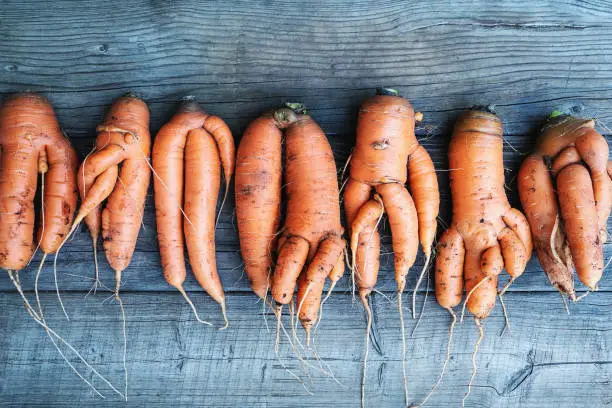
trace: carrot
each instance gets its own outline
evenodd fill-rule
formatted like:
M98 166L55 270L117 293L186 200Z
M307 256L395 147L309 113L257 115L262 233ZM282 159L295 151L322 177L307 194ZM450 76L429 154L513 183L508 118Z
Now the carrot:
M281 118L278 123L284 123L285 168L284 179L287 204L284 225L279 239L283 240L293 237L299 237L309 244L300 251L294 251L292 247L283 246L278 253L279 259L286 257L295 261L304 274L297 297L298 317L308 336L317 318L325 278L331 273L341 257L345 244L342 238L343 230L340 223L339 191L335 164L331 148L324 133L314 120L304 112L300 112L298 107L297 112L284 107L275 112L275 116ZM292 293L296 283L295 279L284 279L285 275L291 271L282 264L278 264L274 272L272 285L273 294L279 292ZM275 301L282 305L287 303L287 297L275 297ZM302 262L301 255L306 252L306 262Z
M287 104L282 108L265 113L248 126L238 148L236 164L236 213L242 254L253 291L260 297L265 299L269 288L276 303L276 317L281 319L283 305L289 304L292 315L293 293L298 285L297 314L306 332L308 344L312 328L317 321L325 279L329 276L333 286L344 272L343 253L345 244L342 238L343 230L340 224L339 191L333 154L324 133L300 104ZM281 214L281 183L283 172L286 203L285 225L279 230ZM285 159L282 163L283 147ZM282 326L278 321L277 330Z
M56 252L62 240L68 232L76 206L77 198L76 182L77 156L69 141L63 136L52 107L48 100L40 95L32 93L22 93L6 98L0 112L0 145L2 156L2 176L0 180L0 195L2 206L0 213L0 267L16 271L23 269L28 263L34 251L34 198L37 187L37 174L40 173L43 179L44 197L44 212L41 216L38 232L38 245L44 254L51 254Z
M124 397L127 401L128 381L126 359L127 341L125 313L122 300L119 295L122 273L130 263L135 247L143 216L145 199L150 179L150 156L149 111L145 102L130 93L114 101L102 124L97 127L97 135L94 151L88 155L79 168L77 181L81 198L81 204L69 233L60 246L61 247L83 219L88 226L92 239L97 239L100 229L107 260L115 273L116 284L114 295L120 306L123 323L123 360L125 379ZM106 203L102 209L104 199Z
M497 279L504 266L512 281L522 274L531 253L532 244L526 219L519 211L511 208L504 190L503 146L501 121L490 109L475 108L462 114L455 125L449 148L450 184L451 188L453 216L451 226L441 237L436 264L436 295L438 303L453 315L453 325L455 320L452 308L458 305L462 298L461 290L465 289L467 296L464 304L474 316L480 335L473 353L473 371L463 403L467 399L476 371L476 352L484 334L481 322L493 309L497 294ZM434 386L433 391L440 381L441 376Z
M272 111L252 121L245 131L237 150L235 184L236 216L241 250L246 272L254 292L260 298L265 299L269 288L269 277L272 272L277 235L280 219L281 186L282 176L282 132Z
M68 235L77 203L77 174L78 160L76 152L61 130L50 102L40 94L26 92L6 97L0 108L0 268L6 269L12 282L23 300L28 313L36 323L43 327L55 347L76 375L101 396L97 388L78 371L58 346L59 341L75 354L84 365L120 395L119 391L83 358L81 354L48 325L44 316L38 290L38 281L44 261L48 255L57 252ZM38 248L44 253L36 274L35 289L38 311L34 308L24 294L19 279L18 272L26 267ZM40 174L41 198L41 207L35 242L35 215L34 200L38 183L38 174Z
M409 102L392 89L379 89L376 95L363 103L359 111L356 145L351 157L350 172L344 195L344 206L350 228L353 263L352 267L362 302L366 308L370 307L365 299L373 289L378 271L379 243L376 218L381 209L369 198L374 190L378 194L390 223L391 228L398 296L398 310L400 314L402 334L404 333L403 313L401 302L409 269L415 262L419 241L427 258L421 274L420 282L429 263L436 230L439 201L438 183L433 164L425 149L419 145L414 132L416 118L423 115L416 114ZM405 338L403 334L403 368L406 403L408 399L405 365ZM362 385L362 397L365 384L366 357L364 358L364 381ZM404 186L408 180L412 196Z
M519 175L519 194L532 231L539 260L551 283L560 291L571 299L576 300L573 275L574 267L582 283L591 290L596 290L603 271L602 245L607 239L606 224L612 205L612 181L608 169L609 165L608 158L609 150L605 138L594 129L595 121L554 113L542 130L535 151L523 162Z
M193 97L183 99L178 111L167 124L162 127L156 136L152 154L158 239L164 275L168 283L178 289L192 308L198 321L210 324L200 319L194 306L183 288L186 273L184 247L186 242L191 266L198 282L214 300L220 304L227 327L225 312L225 298L215 262L215 212L220 184L220 167L224 169L227 193L233 173L235 149L230 130L220 118L209 115L202 110Z

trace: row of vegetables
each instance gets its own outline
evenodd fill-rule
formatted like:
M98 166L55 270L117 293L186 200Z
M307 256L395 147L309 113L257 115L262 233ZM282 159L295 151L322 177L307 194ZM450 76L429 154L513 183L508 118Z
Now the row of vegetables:
M503 136L501 121L489 107L476 107L460 115L455 125L448 152L452 201L452 223L435 244L440 198L436 173L431 157L415 137L415 123L423 117L393 89L379 89L377 95L363 102L359 112L356 141L339 183L333 154L324 132L300 104L289 104L263 114L247 127L236 152L232 132L221 118L205 113L193 98L185 98L174 116L158 131L151 149L148 105L131 93L116 100L98 128L95 146L79 165L77 154L61 131L50 102L38 94L24 93L5 98L0 111L0 267L7 270L33 319L45 328L52 340L61 342L86 360L47 325L40 302L33 306L22 291L18 276L39 249L43 254L36 281L46 256L57 253L83 221L88 225L95 252L100 233L108 262L116 274L115 296L123 309L119 292L122 273L129 265L139 233L147 190L153 173L159 250L165 279L185 297L199 322L204 323L183 287L186 276L185 248L196 280L221 307L227 328L225 298L215 259L216 210L223 170L225 198L235 177L236 214L242 257L253 291L272 309L280 323L284 306L297 315L309 339L321 307L349 266L353 286L367 311L366 351L372 319L368 299L377 282L380 251L379 225L386 216L391 230L400 319L403 332L402 298L408 274L416 259L419 243L427 259L418 279L417 290L430 263L434 263L436 299L452 316L451 333L457 317L453 310L463 300L483 335L481 324L510 285L522 274L534 248L551 283L571 300L577 300L573 269L589 291L595 291L603 271L602 245L606 240L606 224L612 205L612 175L606 139L595 130L595 121L553 113L542 130L534 152L525 159L517 178L523 212L511 207L504 191ZM504 268L511 279L499 289L498 277ZM42 198L38 216L33 203L38 187ZM127 399L127 375L123 392L106 382L116 392ZM348 234L341 223L341 193ZM323 289L327 279L331 284L326 296Z

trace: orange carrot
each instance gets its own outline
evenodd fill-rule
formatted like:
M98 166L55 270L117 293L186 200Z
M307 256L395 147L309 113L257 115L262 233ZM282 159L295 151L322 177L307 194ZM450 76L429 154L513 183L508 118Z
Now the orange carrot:
M299 104L288 104L284 107L264 114L249 125L239 145L236 164L236 201L238 228L245 267L255 293L264 299L269 287L277 304L276 316L280 319L282 305L291 304L296 285L299 281L298 300L298 316L308 335L317 320L325 278L329 276L333 284L342 276L344 242L341 237L343 232L340 222L339 195L335 164L332 152L324 133ZM281 190L281 178L283 168L287 202L285 224L279 232ZM272 275L272 266L276 251L279 255ZM281 163L283 144L285 148L285 164Z
M54 253L69 230L76 206L77 197L76 180L77 156L69 141L63 136L51 105L44 97L33 93L22 93L6 98L0 111L0 145L2 156L1 166L0 193L2 208L0 212L0 268L19 271L27 265L37 244L34 241L34 206L33 202L37 187L37 173L44 176L44 211L38 231L38 239L41 250L46 254Z
M83 219L87 224L93 240L97 238L100 228L107 261L115 272L116 285L114 295L120 306L123 320L123 360L125 379L124 395L127 400L128 379L126 361L127 338L123 302L119 295L122 273L129 265L134 251L143 216L145 199L150 179L150 156L149 111L146 103L132 94L128 94L114 101L102 124L97 127L98 134L94 151L90 153L80 166L77 179L82 202L71 229L71 233ZM102 203L106 199L104 209Z
M80 361L115 392L123 396L118 390L84 359L79 352L48 325L45 319L38 292L38 281L44 261L48 254L57 253L69 233L77 203L77 177L78 159L75 151L60 129L50 102L41 95L27 92L6 97L0 108L0 267L8 270L8 274L25 304L28 313L45 331L60 355L78 377L94 390L96 394L103 396L94 385L80 373L58 345L58 341L76 355ZM28 265L38 247L42 250L43 256L36 274L35 293L38 309L34 308L24 294L17 273ZM37 190L39 173L41 181L41 211L35 241L34 234L35 209L33 201Z
M374 190L380 196L391 227L398 296L398 309L400 314L402 334L404 332L403 317L401 302L408 272L415 260L419 241L427 258L419 283L428 265L435 236L439 202L438 184L432 161L423 147L419 145L414 132L416 115L409 102L392 89L379 89L376 95L363 103L359 111L356 145L351 157L350 176L344 195L344 205L351 232L351 247L353 251L353 272L364 306L369 307L365 298L374 287L378 273L379 237L375 232L377 225L373 223L377 209L370 196ZM404 384L407 404L407 388L404 362ZM408 180L414 199L404 186ZM364 206L368 206L368 214L360 212ZM401 346L405 352L405 337ZM366 365L364 360L364 381Z
M473 353L473 371L464 400L468 397L476 371L476 354L484 333L480 321L486 318L494 307L497 294L497 278L504 266L513 281L522 274L531 253L531 242L526 218L518 211L511 208L504 190L503 144L501 120L488 109L476 108L461 115L455 125L449 148L450 183L452 196L453 216L451 225L441 238L436 266L436 292L438 303L454 315L451 309L461 301L461 286L467 293L465 304L475 318L480 334Z
M237 150L235 184L236 214L241 250L246 272L254 292L261 298L265 298L269 287L269 277L272 272L278 227L280 222L280 205L282 173L282 132L275 118L274 114L270 112L254 120L246 129Z
M311 117L301 112L297 113L287 108L276 110L275 116L282 118L278 123L284 123L285 141L285 192L287 199L287 206L284 225L282 229L281 238L300 237L308 242L306 263L301 263L300 253L284 245L279 251L279 259L286 256L302 266L304 277L301 282L297 300L299 318L308 335L317 319L324 280L334 268L342 254L345 245L342 238L343 230L340 223L339 191L335 164L331 148L324 133ZM295 287L295 280L282 280L287 271L280 263L275 270L272 283L273 291L277 291L276 286L290 287ZM286 303L286 298L274 298L281 304Z
M101 211L99 223L106 255L111 267L115 270L118 291L122 272L129 265L135 246L142 219L145 199L150 177L150 166L148 162L150 155L149 111L143 100L129 94L114 102L106 116L105 121L97 127L96 149L80 167L78 180L82 203L77 214L73 227L99 207L103 200L107 199L106 206ZM93 236L97 234L98 221L94 218L87 218L86 222Z
M596 290L603 271L602 245L607 239L606 227L612 204L612 181L608 169L608 146L605 138L594 129L595 121L554 113L543 128L535 151L524 161L519 174L519 194L534 236L534 241L539 260L551 283L572 300L576 300L573 275L574 266L582 283L591 290Z
M235 149L230 130L220 118L209 115L202 110L194 99L189 97L184 99L178 111L167 124L162 127L156 136L152 155L153 163L156 212L159 245L164 275L169 284L177 288L193 309L197 320L206 323L200 319L194 306L183 289L183 285L186 275L184 248L186 242L191 266L198 282L214 300L220 304L225 318L225 299L220 279L216 268L214 232L215 228L215 212L220 182L220 167L224 168L227 192L233 174Z

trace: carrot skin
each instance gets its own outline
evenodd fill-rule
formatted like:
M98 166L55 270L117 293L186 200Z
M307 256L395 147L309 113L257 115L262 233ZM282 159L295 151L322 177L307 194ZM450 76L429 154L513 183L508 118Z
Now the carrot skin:
M501 249L501 253L503 257L503 262L508 273L511 278L514 279L518 278L524 271L528 260L526 248L520 238L508 226L498 233L498 238Z
M503 147L501 122L497 116L488 112L474 110L463 113L455 125L449 148L450 181L453 203L453 217L451 227L455 229L464 241L465 253L463 272L465 291L469 293L474 289L467 302L467 307L477 319L485 319L494 307L497 295L497 266L493 267L487 262L498 262L500 258L489 259L494 253L489 248L498 246L499 233L505 229L512 233L523 249L523 259L525 252L525 247L514 232L506 226L504 215L512 213L504 189ZM504 266L513 268L513 274L518 276L522 271L518 264L514 265L509 262L513 259L504 260ZM447 271L441 271L441 276L448 276ZM504 246L501 250L503 258Z
M533 153L522 164L518 174L518 184L519 194L522 206L532 231L533 241L539 261L553 286L557 287L562 293L566 293L571 299L575 298L574 282L571 257L566 257L570 254L566 248L565 237L562 233L562 229L558 225L555 232L555 223L560 217L556 196L551 178L543 158Z
M21 142L25 146L20 146L18 138L2 141L2 159L0 185L0 264L3 269L20 270L26 266L33 252L34 226L34 208L33 201L35 196L37 183L37 166L38 154L35 147ZM2 139L8 138L2 131Z
M596 121L564 115L550 120L543 128L535 152L523 162L519 176L519 193L534 234L534 240L540 262L552 283L572 299L576 299L573 282L574 264L582 282L594 290L600 278L600 267L603 262L600 258L601 246L607 237L606 225L612 204L612 183L609 176L608 146L605 138L594 129ZM557 198L545 164L550 162L552 175L556 175L556 189L561 210L557 209ZM591 225L585 230L579 231L584 220L592 220L595 226ZM592 236L593 228L597 229L596 242ZM569 183L585 183L589 185L573 185ZM585 238L584 242L580 241L580 237Z
M96 142L96 151L80 165L79 174L84 175L99 174L112 167L121 164L116 180L111 180L108 172L104 178L97 177L90 186L93 191L106 192L112 189L105 206L101 211L100 224L105 252L110 265L117 274L126 269L131 260L142 221L145 200L150 178L150 170L148 162L150 156L151 142L149 131L149 111L147 105L137 97L126 96L116 100L111 106L102 124L97 127L98 135ZM78 216L85 216L98 207L99 201L92 207L92 201L106 198L102 194L89 196L89 188L80 187L83 210L79 209ZM88 224L90 231L97 226ZM94 186L99 183L108 184L105 186ZM102 167L97 167L97 163L103 163Z
M567 239L578 276L584 285L591 290L596 290L603 271L603 262L602 247L599 237L597 215L593 190L588 171L583 165L575 164L566 167L557 175L557 189L559 196L561 214L564 220ZM580 217L575 216L580 213Z
M555 175L569 164L578 163L581 161L580 153L578 151L575 146L569 146L562 150L554 160L551 165L550 171L552 175Z
M343 229L340 223L340 215L339 192L335 162L331 148L325 135L319 126L308 116L300 115L294 124L285 130L285 191L287 198L286 220L283 229L283 235L299 235L310 241L309 262L313 258L321 241L329 235L342 235Z
M416 208L418 221L419 240L426 255L431 253L432 245L436 234L440 200L438 182L433 163L429 155L423 146L418 145L409 157L408 162L408 171L410 191Z
M455 228L451 227L444 232L441 236L437 246L438 253L436 258L435 275L435 281L436 299L440 306L444 308L451 309L460 304L462 297L464 284L463 279L463 271L465 255L465 249L462 237Z
M307 268L302 274L305 278L300 278L298 286L298 304L302 303L304 307L300 312L299 318L307 331L316 320L325 278L332 270L336 263L344 245L341 238L343 231L340 221L339 191L336 168L332 151L326 136L318 125L309 115L297 115L294 121L288 124L285 130L285 190L287 198L286 218L282 235L287 236L297 235L309 241L308 263L314 267L324 263L324 274L322 280L313 279ZM333 243L333 251L329 248L327 242ZM290 117L292 115L283 113L281 117ZM276 111L277 119L282 111ZM310 287L305 290L304 285Z
M345 270L345 262L344 253L341 253L334 267L328 276L328 279L333 283L335 283L341 279L344 274Z
M70 228L77 202L76 181L77 155L70 143L63 135L50 102L42 96L34 93L20 93L5 98L0 109L0 267L13 270L22 270L30 260L35 244L33 240L36 235L43 253L55 253ZM45 173L45 197L44 232L41 224L38 228L38 234L34 234L34 208L33 201L37 187L37 175L40 171Z
M377 185L375 190L381 195L388 218L391 229L392 237L392 245L394 254L395 278L400 292L404 290L406 282L406 278L409 270L415 262L418 249L418 223L417 212L413 201L410 195L403 185L394 183Z
M379 234L376 228L376 220L371 220L369 224L360 227L360 231L353 238L352 226L358 214L363 207L370 199L372 188L367 184L355 180L349 179L344 190L344 206L349 232L352 236L350 245L355 265L351 265L355 270L355 280L360 292L362 292L367 295L373 290L376 283L379 270L380 244Z
M106 205L102 212L102 236L105 253L111 268L116 271L122 271L127 268L131 260L142 223L146 195L150 179L150 170L145 159L128 159L123 162L118 176L121 181L117 182L113 191L109 197Z
M300 284L300 290L298 292L298 304L300 308L299 319L307 331L311 328L317 320L325 279L334 268L345 246L344 240L337 235L332 235L321 242L314 257L308 267Z
M481 268L486 276L495 277L499 276L501 272L504 267L504 259L499 245L494 245L485 250L482 255L481 260Z
M361 193L354 182L382 191L393 190L402 196L399 200L391 194L386 194L391 208L387 211L392 225L392 237L395 256L396 278L399 290L403 290L408 269L414 264L419 240L425 253L429 256L435 236L439 206L439 195L437 179L431 159L424 148L419 145L414 133L415 125L415 113L409 101L402 97L385 94L380 94L365 101L360 108L358 122L356 144L351 157L350 178L345 194L345 208L354 207L346 210L349 224L353 224L349 212L357 213L360 202L362 206L369 197L369 190L364 187ZM352 247L358 251L352 256L357 264L356 275L358 282L362 281L364 290L368 293L373 289L378 271L378 261L380 242L378 233L374 231L364 231L356 235L352 232ZM414 199L404 187L409 176L409 188L414 194ZM367 271L368 276L360 276L359 269Z
M156 173L154 181L158 238L164 276L170 284L180 290L186 277L184 250L186 244L192 270L198 282L214 300L223 305L225 300L221 283L216 266L214 237L216 204L219 192L221 165L225 168L226 188L233 174L234 162L234 149L233 138L229 129L221 118L208 115L191 96L182 101L176 114L158 131L153 149L153 167Z
M206 117L202 126L215 140L223 170L225 178L225 185L227 189L234 174L235 160L235 153L236 151L233 136L227 124L218 116L211 115L211 116Z
M610 214L612 207L612 182L607 172L609 149L605 138L593 129L589 129L584 135L576 139L576 148L580 156L587 166L592 180L598 218L598 222L600 233L600 238L603 244L607 238L607 220Z
M246 128L237 151L235 180L236 214L241 250L246 272L254 292L261 298L265 297L269 286L268 277L272 271L274 247L276 248L277 231L280 223L280 200L282 173L282 133L272 115L266 115L255 120Z
M384 209L382 201L379 197L378 200L369 200L359 208L358 212L349 216L347 211L347 219L353 218L350 229L351 233L350 246L353 259L354 277L360 295L369 295L374 288L376 283L379 270L380 239L377 227L384 213Z
M272 295L275 301L280 304L288 304L293 298L293 294L300 274L306 263L309 252L309 242L300 236L288 236L281 245L279 251L275 270L273 275L271 289Z
M355 148L352 155L350 173L350 178L373 186L378 184L393 183L405 184L407 179L407 170L408 158L418 145L414 133L415 122L414 117L414 111L408 100L397 96L377 95L365 101L360 108L357 129L357 136Z
M502 216L503 221L520 239L524 247L527 260L530 258L533 250L533 243L531 231L527 220L524 214L515 208L512 208Z

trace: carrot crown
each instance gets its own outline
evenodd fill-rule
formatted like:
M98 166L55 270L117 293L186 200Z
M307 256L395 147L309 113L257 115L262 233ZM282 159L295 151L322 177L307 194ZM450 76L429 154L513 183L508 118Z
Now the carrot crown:
M555 110L550 113L541 129L540 128L541 133L545 132L549 128L556 126L569 120L574 117L559 110Z
M400 97L399 91L395 90L397 89L387 88L382 87L376 89L376 93L377 95L396 96Z
M474 105L468 110L477 111L486 112L496 115L495 106L496 105Z
M180 105L178 111L179 112L198 112L202 111L198 102L197 101L196 97L192 95L187 95L180 99Z
M296 103L286 102L284 105L285 107L290 109L291 110L295 113L304 115L308 114L308 111L304 104L300 103Z
M146 102L142 96L142 95L130 90L131 91L128 91L122 95L122 98L128 98L137 99L141 101L146 103Z

